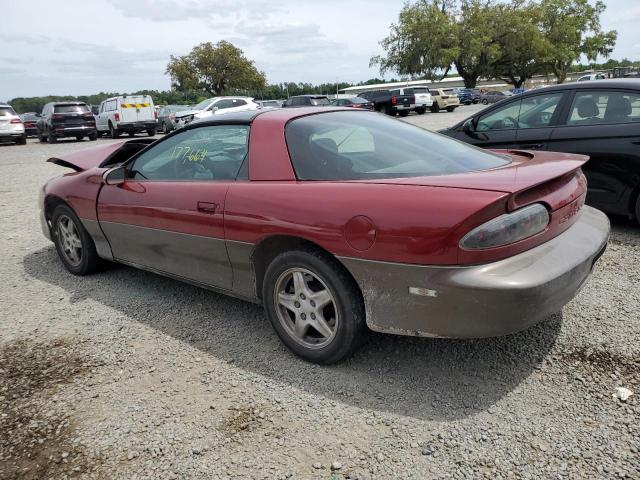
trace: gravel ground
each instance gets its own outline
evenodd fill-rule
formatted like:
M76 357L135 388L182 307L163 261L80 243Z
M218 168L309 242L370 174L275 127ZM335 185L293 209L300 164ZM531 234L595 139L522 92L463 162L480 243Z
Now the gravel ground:
M522 333L501 338L471 341L408 338L372 334L356 356L336 366L322 367L302 362L280 344L259 307L121 265L82 279L65 272L52 245L39 233L37 190L46 179L65 170L43 161L54 153L84 149L94 144L87 141L42 145L30 140L28 146L0 146L0 216L2 228L0 290L0 478L201 479L236 478L282 479L569 478L640 478L640 228L625 220L614 219L611 241L587 285L563 312ZM478 107L461 107L457 112L411 116L408 120L435 129L457 122ZM636 392L625 402L612 397L619 386Z

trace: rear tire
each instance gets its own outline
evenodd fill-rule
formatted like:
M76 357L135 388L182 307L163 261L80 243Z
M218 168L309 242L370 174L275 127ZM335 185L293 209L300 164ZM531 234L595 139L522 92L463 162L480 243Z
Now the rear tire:
M48 133L48 137L47 139L49 144L57 143L57 138L50 130Z
M88 136L89 140L92 141L96 141L98 137L98 131L91 133Z
M47 136L42 133L43 132L38 131L38 138L41 143L46 143L47 141Z
M440 110L440 108L437 102L434 102L431 107L431 112L434 113L438 113Z
M452 112L455 110L455 107L447 107L446 110L451 113Z
M419 108L415 110L417 114L420 114L421 115L425 113L426 112L426 108Z
M100 259L97 254L94 243L92 239L73 210L66 205L60 205L53 211L52 222L52 236L56 249L61 260L66 269L72 274L81 276L89 274L95 271L99 267Z
M167 126L166 122L163 121L161 127L161 129L164 134L168 134L169 132L169 130Z
M484 105L488 105L488 103L489 103L487 99L484 99L480 102Z
M116 139L119 138L120 134L119 130L113 126L113 125L110 121L109 124L109 132L110 136L112 139Z
M390 116L396 116L396 111L393 107L389 106L386 106L385 109L385 113Z
M82 141L83 137L82 135L77 135L76 138L77 141Z
M26 145L27 141L27 137L26 134L17 139L16 142L17 145Z
M306 249L285 252L277 256L269 265L266 272L262 290L263 302L268 317L281 340L292 351L307 361L324 364L334 363L353 353L362 341L366 331L364 306L361 293L355 282L337 260L329 255L315 250Z
M409 114L409 110L401 110L400 112L399 110L399 115L402 117L407 117Z
M636 200L635 209L635 213L636 221L639 225L640 223L640 192Z
M150 129L152 130L147 130L147 132L148 136L152 137L156 135L156 130L154 129Z

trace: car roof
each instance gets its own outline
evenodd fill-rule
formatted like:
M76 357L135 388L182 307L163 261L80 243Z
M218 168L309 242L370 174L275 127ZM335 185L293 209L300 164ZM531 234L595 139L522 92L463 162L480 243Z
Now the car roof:
M51 102L51 104L55 106L58 105L87 105L86 102L78 101L60 101L56 102Z
M586 82L574 82L557 85L548 86L543 88L527 91L523 95L527 96L532 94L536 94L542 92L577 89L612 88L629 88L640 89L640 79L628 78L622 78L618 79L609 79L597 80Z
M183 128L188 129L193 126L199 126L222 124L250 124L259 116L277 117L285 123L295 118L321 113L341 111L354 113L353 108L341 107L299 107L297 108L271 109L263 110L255 110L236 112L232 112L199 119L193 121Z

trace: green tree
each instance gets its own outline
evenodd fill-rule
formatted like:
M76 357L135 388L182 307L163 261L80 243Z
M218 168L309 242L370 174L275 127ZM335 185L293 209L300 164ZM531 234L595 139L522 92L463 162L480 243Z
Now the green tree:
M176 57L172 55L165 71L170 77L174 88L178 90L202 90L213 96L228 93L265 90L266 86L266 78L263 72L258 71L253 62L245 57L243 51L227 41L221 41L214 45L209 41L196 46L188 55Z
M381 73L393 70L403 76L418 76L430 79L442 78L448 73L454 60L459 53L456 24L448 10L451 2L434 0L421 0L413 4L407 3L400 12L398 22L391 25L389 36L383 39L380 43L385 52L384 56L379 55L371 58L370 66L378 65Z
M583 55L590 61L595 61L599 55L608 57L616 43L617 31L601 31L600 16L607 7L602 1L598 1L592 6L588 0L542 0L540 5L542 14L542 20L541 29L549 43L546 58L546 62L550 71L555 75L558 83L562 83L571 69L571 65Z
M494 30L495 40L499 48L500 54L492 63L490 77L499 78L517 88L521 87L526 80L537 74L545 72L544 58L550 47L540 28L542 17L540 7L534 3L525 3L527 0L515 0L511 3L494 5L495 22L492 26Z

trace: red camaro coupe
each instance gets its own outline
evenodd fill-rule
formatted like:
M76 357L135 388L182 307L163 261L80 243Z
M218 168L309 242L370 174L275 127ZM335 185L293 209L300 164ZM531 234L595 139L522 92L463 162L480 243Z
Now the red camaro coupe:
M65 268L80 276L94 271L103 259L142 268L264 305L277 334L290 349L307 360L323 363L336 362L355 349L366 328L395 334L462 338L496 336L521 330L557 311L575 296L606 246L610 226L605 214L584 205L586 182L580 168L589 158L570 154L508 150L487 152L376 113L333 108L300 108L233 113L195 122L153 143L143 140L114 143L48 160L75 170L47 182L41 195L43 233L54 242Z

